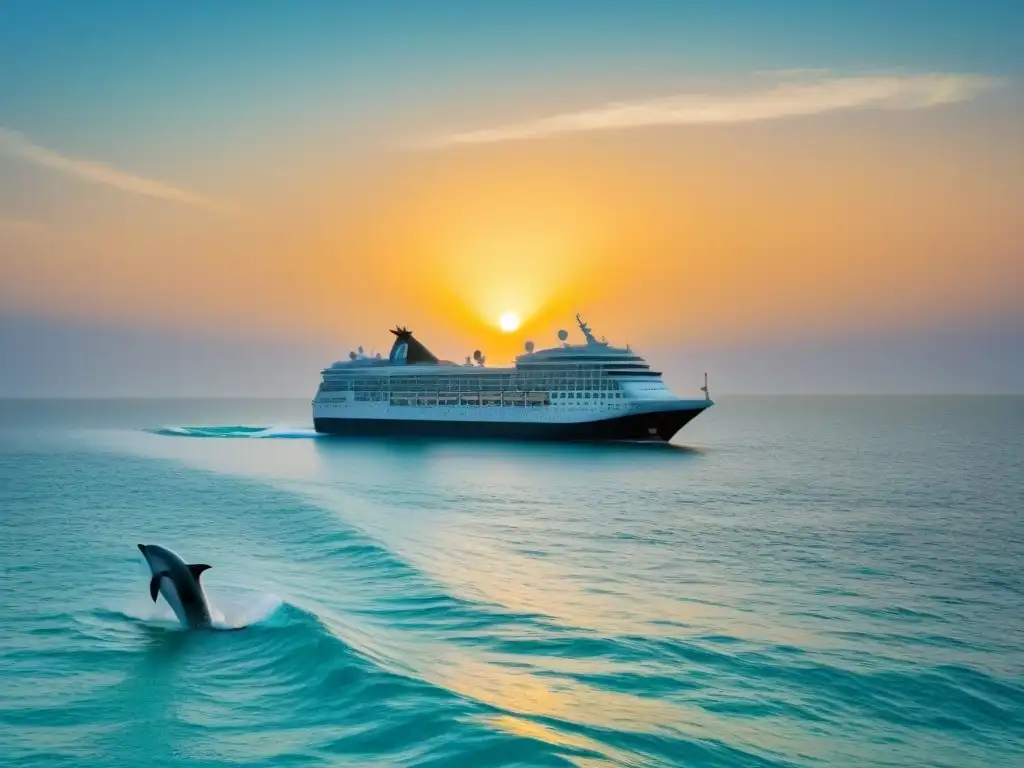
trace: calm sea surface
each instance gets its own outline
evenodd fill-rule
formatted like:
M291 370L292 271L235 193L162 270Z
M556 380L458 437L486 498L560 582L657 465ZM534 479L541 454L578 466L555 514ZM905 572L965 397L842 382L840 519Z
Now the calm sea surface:
M0 402L0 765L6 766L816 766L1024 766L1024 398L722 398L666 446L589 446L336 439L312 435L308 401ZM138 542L167 545L191 561L213 565L202 577L225 626L246 626L242 632L180 630L162 597L153 604Z

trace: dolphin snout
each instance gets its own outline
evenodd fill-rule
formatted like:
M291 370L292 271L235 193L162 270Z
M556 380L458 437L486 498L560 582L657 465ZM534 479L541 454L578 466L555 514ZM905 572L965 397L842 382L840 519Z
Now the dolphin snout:
M146 553L146 545L139 543L141 544L137 544L138 547L140 551L144 554Z

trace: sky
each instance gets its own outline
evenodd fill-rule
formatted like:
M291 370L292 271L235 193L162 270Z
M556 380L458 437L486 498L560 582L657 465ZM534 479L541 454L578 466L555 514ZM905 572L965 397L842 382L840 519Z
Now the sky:
M459 360L481 347L492 364L508 363L528 339L548 347L579 311L597 332L646 354L681 392L697 391L705 369L720 392L1024 392L1024 5L1013 1L716 2L384 2L217 0L201 4L146 4L118 0L0 0L0 358L0 395L311 395L320 369L358 345L387 351L392 326L407 325L438 355ZM521 316L521 328L503 334L497 319L507 311Z

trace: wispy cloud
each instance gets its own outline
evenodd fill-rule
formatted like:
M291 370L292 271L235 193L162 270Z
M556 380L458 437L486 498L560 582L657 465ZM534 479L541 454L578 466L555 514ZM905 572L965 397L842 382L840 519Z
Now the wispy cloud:
M961 74L881 75L836 77L820 70L790 70L774 74L778 81L773 87L733 94L690 93L633 102L617 102L586 110L566 113L495 127L431 137L413 144L419 148L435 148L544 138L557 134L676 125L735 124L823 114L839 110L862 108L914 110L968 100L998 85L998 79Z
M0 152L83 180L112 187L128 193L158 198L222 213L239 213L234 207L195 193L126 172L102 163L69 157L35 143L23 134L0 126Z

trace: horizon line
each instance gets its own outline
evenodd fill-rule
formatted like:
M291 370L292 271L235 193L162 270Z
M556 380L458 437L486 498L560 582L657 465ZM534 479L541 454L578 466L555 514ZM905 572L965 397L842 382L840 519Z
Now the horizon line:
M175 402L217 400L240 401L310 401L310 395L188 395L174 396L152 395L4 395L0 394L0 402L49 401L73 402L108 401L156 401ZM797 391L775 392L731 392L719 393L711 397L712 403L721 397L793 397L851 398L866 397L916 397L927 398L944 397L1007 398L1024 397L1023 391L991 392L950 391L946 392L876 391L860 392L824 391L805 392Z

